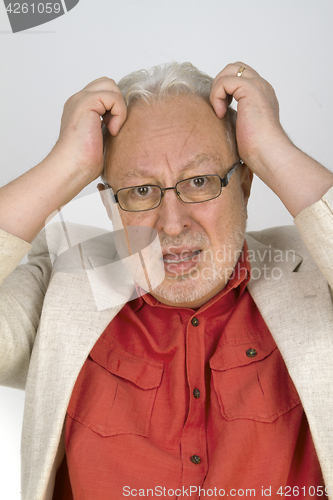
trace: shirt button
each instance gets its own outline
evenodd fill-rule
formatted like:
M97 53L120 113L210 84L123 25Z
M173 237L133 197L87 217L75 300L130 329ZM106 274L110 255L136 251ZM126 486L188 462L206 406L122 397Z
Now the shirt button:
M199 325L199 320L195 317L193 318L192 318L191 322L194 327L195 325L195 327Z
M191 461L195 464L199 464L201 463L201 459L198 455L194 455L191 457Z
M255 357L257 355L257 351L255 349L251 348L246 351L246 355L251 358Z
M196 388L193 390L193 395L196 399L200 398L200 390Z

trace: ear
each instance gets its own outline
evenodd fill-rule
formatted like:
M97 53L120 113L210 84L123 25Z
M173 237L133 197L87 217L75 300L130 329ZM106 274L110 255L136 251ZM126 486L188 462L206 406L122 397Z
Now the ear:
M109 191L105 185L106 184L98 183L97 188L100 194L101 199L104 206L107 212L108 216L111 221L113 220L111 207L110 204L111 203Z
M114 196L111 188L109 188L103 184L99 183L97 187L99 191L102 202L107 212L108 216L112 223L114 230L124 229L124 227L118 205L115 201L113 197Z
M241 166L240 173L240 183L244 196L245 203L247 204L250 194L253 177L253 173L245 163Z

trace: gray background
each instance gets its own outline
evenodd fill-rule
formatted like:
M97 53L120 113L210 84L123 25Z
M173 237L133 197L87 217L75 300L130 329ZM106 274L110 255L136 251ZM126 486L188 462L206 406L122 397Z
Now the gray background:
M332 169L333 112L332 84L333 9L331 0L308 1L304 0L238 0L234 2L219 0L120 0L81 0L69 13L49 23L21 33L12 34L3 4L0 4L0 35L1 89L0 98L1 120L0 128L1 146L0 183L4 184L26 171L43 159L53 146L57 138L63 105L67 98L92 80L102 76L109 76L117 80L131 71L170 60L190 61L214 77L229 62L241 60L252 66L273 85L279 98L282 124L296 145ZM4 388L0 390L0 461L1 497L10 500L19 500L19 463L20 429L23 410L24 392ZM249 229L259 229L274 225L292 224L292 219L277 197L256 178L249 208ZM84 195L94 193L95 184L86 188Z

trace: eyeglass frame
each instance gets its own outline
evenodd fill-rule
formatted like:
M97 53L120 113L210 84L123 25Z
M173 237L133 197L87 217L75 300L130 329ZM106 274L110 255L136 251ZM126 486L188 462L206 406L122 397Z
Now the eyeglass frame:
M151 184L145 184L121 188L114 194L112 188L108 183L104 182L105 187L112 190L112 193L114 198L114 202L118 204L120 208L124 211L134 213L149 211L158 208L161 204L165 191L170 190L174 190L176 195L178 199L184 203L191 204L195 204L202 203L213 200L220 196L222 192L222 188L227 186L233 173L234 173L238 165L242 165L245 163L240 159L235 163L233 164L224 177L221 177L217 174L198 175L178 181L173 187L161 188L160 186ZM219 177L220 181L220 191L218 195L213 197L206 200L192 202L184 201L180 196L180 194L177 190L177 185L183 182L200 177L213 177ZM159 204L154 207L149 209L139 210L127 210L122 207L119 201L118 197L118 193L123 190L128 189L132 189L140 187L147 187L145 186L153 187L157 187L161 192Z

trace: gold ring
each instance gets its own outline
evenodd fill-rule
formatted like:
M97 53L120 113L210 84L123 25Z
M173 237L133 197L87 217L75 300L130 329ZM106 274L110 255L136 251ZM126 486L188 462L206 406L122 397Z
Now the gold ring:
M246 68L242 66L241 66L238 71L237 76L237 77L241 77L242 75L242 74Z

